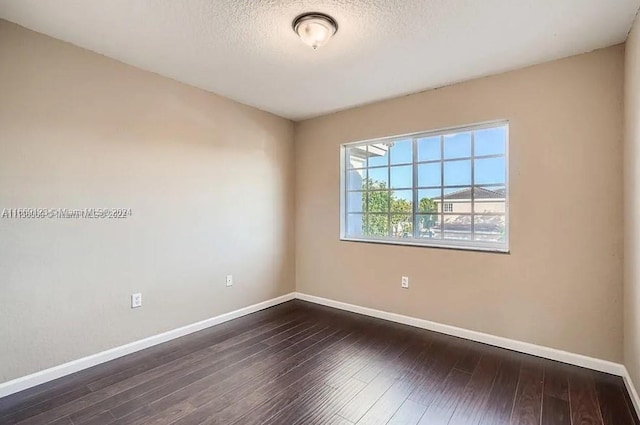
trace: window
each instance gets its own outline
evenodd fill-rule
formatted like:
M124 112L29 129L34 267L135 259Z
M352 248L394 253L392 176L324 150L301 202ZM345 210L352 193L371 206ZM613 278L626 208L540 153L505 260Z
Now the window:
M341 239L348 240L508 252L508 122L494 123L346 144L342 146L341 165Z

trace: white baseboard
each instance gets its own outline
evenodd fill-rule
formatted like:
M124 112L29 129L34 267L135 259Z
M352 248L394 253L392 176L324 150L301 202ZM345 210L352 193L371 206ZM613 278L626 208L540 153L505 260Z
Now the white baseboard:
M295 299L295 293L290 293L285 295L252 305L192 324L146 338L66 363L0 384L0 398L59 378L106 362L160 344L207 328L237 318Z
M520 352L616 375L622 377L639 416L640 416L640 397L624 365L573 353L448 325L398 314L355 305L301 293L295 292L182 327L66 363L0 384L0 398L118 358L225 322L295 299L301 300L425 329Z
M631 378L625 366L624 371L623 379L628 392L633 403L637 414L640 419L640 396L637 391Z
M555 349L475 331L389 312L359 306L297 292L296 298L318 304L395 322L429 330L511 350L587 368L620 376L625 376L626 368L621 364Z

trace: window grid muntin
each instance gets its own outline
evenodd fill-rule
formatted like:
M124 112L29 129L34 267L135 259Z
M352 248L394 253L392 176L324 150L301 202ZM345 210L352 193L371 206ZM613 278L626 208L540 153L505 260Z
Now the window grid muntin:
M419 221L418 210L419 210L418 189L416 189L418 182L418 167L417 163L418 155L418 140L415 136L412 140L412 188L413 200L412 204L413 220L413 226L412 231L414 239L419 239L419 234L418 225Z
M471 131L471 143L470 147L471 155L471 226L470 224L471 232L471 240L475 242L475 232L474 234L475 226L475 218L474 214L475 208L475 156L474 158L475 150L475 131Z
M388 215L387 220L387 236L391 238L391 192L390 186L391 188L391 169L390 165L391 159L391 147L390 147L387 154L387 185L389 189L387 199L387 211Z
M459 248L475 250L494 250L507 251L509 242L508 213L509 194L508 167L509 126L508 121L498 121L488 123L402 136L396 136L342 145L347 153L350 147L366 146L366 152L369 152L369 145L390 143L411 140L412 146L412 163L391 163L391 145L386 153L386 165L369 166L370 159L367 154L366 167L350 168L349 155L345 155L345 170L366 170L365 177L368 183L369 169L387 168L387 189L368 189L368 184L364 190L350 190L343 184L345 206L348 193L361 192L368 198L368 192L388 192L387 212L374 212L364 211L360 214L368 219L369 215L387 215L387 237L361 235L360 237L350 237L346 230L341 238L349 240L362 241L372 240L396 244L430 246L448 248ZM446 245L425 243L425 238L421 238L418 223L420 217L431 216L438 216L440 238L435 240L444 241L444 219L446 215L461 216L469 216L471 220L470 227L471 240L461 242L470 242L471 244L458 244L459 240L447 240ZM504 188L504 213L477 213L475 206L475 187L500 186ZM483 129L505 128L503 154L491 154L475 156L475 132ZM475 240L476 216L495 216L504 218L505 233L503 242ZM475 160L504 157L504 180L475 185ZM444 213L444 190L470 187L470 213ZM444 164L448 162L471 161L471 185L444 185ZM471 137L470 146L471 156L445 158L445 135L469 133ZM418 164L440 163L441 186L418 186ZM398 239L392 236L393 232L391 221L392 215L411 215L413 219L413 238ZM440 211L424 212L419 211L418 190L440 189ZM418 161L418 140L436 137L440 139L439 160L430 160ZM413 187L391 188L391 167L407 166L412 164L412 177ZM391 193L400 190L412 190L412 212L391 212ZM346 210L342 218L348 227ZM477 232L478 235L490 235L490 232ZM365 204L368 209L368 199Z
M445 182L444 163L444 133L440 137L440 180L441 186L440 188L441 190L440 198L441 204L444 200L444 186ZM444 216L441 210L440 212L439 221L439 227L440 239L444 240Z

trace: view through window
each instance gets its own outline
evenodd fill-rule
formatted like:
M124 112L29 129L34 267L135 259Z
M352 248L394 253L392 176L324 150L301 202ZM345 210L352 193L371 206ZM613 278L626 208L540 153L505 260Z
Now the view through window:
M341 226L343 239L347 239L503 251L508 250L508 204L507 169L508 123L502 122L458 128L453 130L424 133L343 145L342 183L343 187Z

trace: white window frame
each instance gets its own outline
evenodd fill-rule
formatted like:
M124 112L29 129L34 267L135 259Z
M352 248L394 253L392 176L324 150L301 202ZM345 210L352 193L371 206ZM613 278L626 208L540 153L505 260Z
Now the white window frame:
M340 240L345 241L442 248L505 253L510 253L509 242L510 238L509 213L510 186L509 177L509 149L510 141L508 120L498 120L474 124L406 134L347 143L340 145ZM363 236L354 237L346 235L347 209L347 162L347 149L351 147L376 143L385 143L411 138L414 144L413 166L414 183L412 187L414 194L413 210L414 222L418 206L416 201L417 193L417 172L416 139L459 133L469 132L502 126L506 127L505 136L505 211L505 241L501 242L416 238L403 238ZM474 142L472 136L471 147L471 191L474 192L473 188L487 185L474 185L474 159L486 157L484 156L474 157ZM473 226L475 214L472 203L471 221ZM441 188L447 188L441 180ZM446 161L441 157L441 162ZM444 209L444 199L442 203Z

